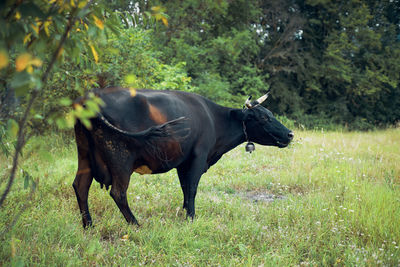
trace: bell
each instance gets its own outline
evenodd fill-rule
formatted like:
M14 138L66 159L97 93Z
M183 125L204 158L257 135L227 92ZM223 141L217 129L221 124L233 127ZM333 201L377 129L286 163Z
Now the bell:
M255 149L255 145L251 142L249 142L247 143L245 148L246 152L252 153Z

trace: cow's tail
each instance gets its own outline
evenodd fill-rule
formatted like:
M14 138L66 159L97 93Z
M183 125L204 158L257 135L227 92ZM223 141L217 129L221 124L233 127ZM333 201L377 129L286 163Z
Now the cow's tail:
M190 133L190 127L185 127L184 122L188 119L185 117L181 117L164 123L160 125L153 126L143 131L137 132L131 132L123 130L119 128L114 125L101 114L97 117L108 127L117 132L129 138L133 138L140 144L142 151L152 156L157 158L163 164L167 164L170 160L164 146L165 143L174 142L177 146L179 152L182 153L181 146L181 141L185 139Z
M145 130L138 132L132 132L121 129L115 126L100 113L99 114L99 119L106 125L113 130L126 136L141 139L145 138L145 139L149 138L166 137L172 137L178 133L180 129L186 131L188 130L181 127L183 122L186 120L186 117L180 117L176 119L168 121L160 125L153 126Z

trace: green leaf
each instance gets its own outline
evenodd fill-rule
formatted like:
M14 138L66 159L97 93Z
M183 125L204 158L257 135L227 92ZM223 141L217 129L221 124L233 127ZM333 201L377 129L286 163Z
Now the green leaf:
M18 123L13 119L9 119L7 123L7 131L8 135L15 138L16 137L18 133L19 127Z
M95 96L97 97L93 97L92 100L100 106L105 106L105 104L103 100L99 97Z
M100 111L99 105L94 101L92 100L87 100L85 103L85 104L87 107L87 109L91 111L95 114Z
M19 8L20 14L21 12L22 17L29 16L33 17L44 18L45 16L45 14L43 12L36 4L32 3L24 3L26 4L22 4Z
M61 98L59 102L61 104L59 105L66 106L70 106L72 104L72 100L68 98L64 97L66 98Z
M32 74L31 79L32 83L31 84L31 88L35 88L35 90L37 90L41 89L43 85L41 79L37 76L33 76Z
M84 17L91 12L90 9L82 9L78 12L77 16L78 18L82 18Z
M86 128L90 130L92 128L90 120L89 120L85 118L81 118L80 120L84 125Z
M42 120L43 120L43 116L39 114L35 114L33 118L35 119Z
M130 75L125 76L125 82L128 84L135 84L137 83L137 79L136 75L132 74L128 74Z
M73 128L76 122L76 118L73 113L74 112L69 112L71 113L66 114L65 119L66 123L66 127L69 128Z
M26 95L31 87L33 80L32 76L28 73L24 71L25 72L18 72L16 73L11 81L10 86L14 88L17 96L22 96Z
M96 112L92 110L88 109L84 109L80 112L79 117L80 118L86 118L86 119L94 117L96 114Z

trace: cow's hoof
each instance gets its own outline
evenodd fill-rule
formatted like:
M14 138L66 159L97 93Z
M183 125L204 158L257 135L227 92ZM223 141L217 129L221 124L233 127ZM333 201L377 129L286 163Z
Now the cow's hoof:
M84 230L86 230L94 228L95 226L95 225L91 223L87 225L83 225Z

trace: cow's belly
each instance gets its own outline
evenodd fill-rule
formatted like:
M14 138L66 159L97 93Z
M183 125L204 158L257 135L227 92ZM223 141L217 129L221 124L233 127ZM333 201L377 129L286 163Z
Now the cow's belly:
M158 151L150 156L146 156L136 159L133 165L133 172L143 175L144 174L152 174L165 173L178 166L183 162L186 157L180 148L179 144L176 145L167 143L166 146L169 148L163 149L166 147L161 147Z
M175 161L173 162L161 164L159 162L158 164L154 164L154 162L149 163L147 162L143 162L137 163L134 165L133 172L141 175L148 174L156 174L163 173L167 172L176 167L179 165L179 161Z

